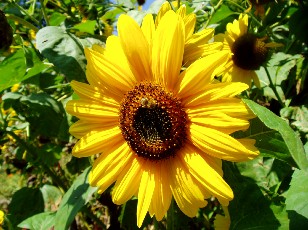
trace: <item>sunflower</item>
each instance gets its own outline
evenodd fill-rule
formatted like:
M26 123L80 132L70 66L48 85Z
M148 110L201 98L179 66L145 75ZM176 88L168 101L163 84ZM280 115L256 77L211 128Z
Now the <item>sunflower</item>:
M222 177L221 159L239 161L251 159L259 154L254 145L254 141L249 139L235 139L229 135L234 131L247 129L249 125L248 119L255 117L236 95L249 87L243 83L212 83L217 68L227 62L229 52L218 52L198 60L181 72L185 42L185 27L182 17L169 10L161 19L156 29L152 15L148 15L144 18L141 29L133 19L126 15L120 15L118 22L118 36L108 36L105 48L95 45L90 49L86 47L85 52L88 63L86 73L89 84L72 81L71 85L80 99L68 101L66 108L69 113L80 119L70 127L70 133L80 140L74 146L72 154L77 157L86 157L96 154L100 154L94 163L89 177L90 185L98 187L98 193L102 193L115 182L112 192L112 199L115 204L123 204L134 196L138 197L137 214L137 225L141 226L147 212L161 221L168 209L173 196L182 212L193 218L200 207L204 207L207 203L205 199L215 196L224 206L233 198L233 192Z
M223 77L222 81L229 81L242 82L251 85L251 81L253 80L256 86L260 88L260 83L257 75L255 71L259 69L266 61L268 54L268 48L273 47L277 47L281 45L274 43L266 43L263 41L267 38L259 38L255 35L248 32L248 16L246 13L245 15L241 14L238 20L234 20L233 23L228 23L226 29L224 36L225 41L223 50L228 50L233 53L232 57L229 61L226 66L226 71Z
M175 12L180 16L181 16L184 22L185 30L185 42L183 62L184 66L189 66L197 58L204 57L214 53L220 51L223 46L223 42L213 42L214 32L215 32L213 28L209 28L203 29L195 33L196 19L196 15L193 13L187 14L185 5L178 6L178 2L174 1L172 4L174 8L178 8ZM159 24L160 20L166 12L173 10L169 2L165 2L161 7L159 11L155 20L156 27Z

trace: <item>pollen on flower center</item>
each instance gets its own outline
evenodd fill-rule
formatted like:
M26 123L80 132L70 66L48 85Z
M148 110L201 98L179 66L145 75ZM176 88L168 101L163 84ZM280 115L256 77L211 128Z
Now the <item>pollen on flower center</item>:
M255 35L251 34L248 33L243 35L236 39L232 46L233 57L232 58L235 65L243 69L250 70L258 70L263 63L265 62L267 55L268 51L262 39L258 39Z
M187 134L187 115L182 107L181 102L178 98L174 97L172 93L167 92L164 88L158 85L146 82L142 82L133 89L127 93L122 101L120 109L120 127L124 138L132 149L138 156L153 160L160 160L175 156L176 152L182 147L185 142Z

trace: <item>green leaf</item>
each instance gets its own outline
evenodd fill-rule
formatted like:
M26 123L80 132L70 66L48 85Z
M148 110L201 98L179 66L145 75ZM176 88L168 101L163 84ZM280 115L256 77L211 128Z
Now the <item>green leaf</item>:
M74 35L67 32L63 29L59 27L52 26L48 26L38 31L36 36L37 42L37 47L40 52L64 74L69 81L74 80L80 81L84 82L86 78L85 75L86 60L84 55L83 46Z
M42 145L38 151L38 155L41 162L42 162L47 166L53 166L61 159L62 147L60 146L55 145L51 143L47 143L47 144Z
M233 15L234 14L236 13L232 11L231 11L229 7L226 5L222 5L218 10L214 12L210 21L209 24L216 24L229 16Z
M89 201L93 194L97 189L90 186L88 182L88 175L91 168L89 167L79 176L77 178L74 182L70 188L65 194L61 202L55 218L55 230L69 229L68 228L81 208Z
M279 132L274 130L269 129L258 117L254 119L250 120L250 126L248 130L244 131L239 131L233 134L234 137L239 138L249 138L256 140L255 146L259 149L261 155L268 157L273 157L286 162L290 165L296 165L292 157L288 148Z
M55 211L58 206L59 205L62 198L62 194L60 190L56 187L52 185L46 184L40 188L40 189L42 193L45 205L45 211Z
M227 162L223 162L223 166L224 176L227 182L231 187L234 193L234 199L230 202L229 206L229 210L231 222L230 230L243 230L252 229L259 230L278 229L280 226L285 225L286 219L286 213L283 209L284 205L275 205L268 197L263 194L261 189L249 178L243 176L239 173L238 169L234 163Z
M42 194L39 188L31 188L25 187L23 188L22 188L16 192L14 194L8 208L9 212L8 216L13 226L17 226L20 222L36 214L40 213L44 211L44 202Z
M267 68L274 85L275 85L279 95L281 98L285 98L284 92L282 88L281 89L282 82L288 79L291 69L296 66L298 58L302 58L302 55L293 55L287 54L280 52L277 53L274 53L271 57L271 58L267 64ZM264 68L260 68L257 72L261 85L264 89L264 95L272 98L276 98L276 97L274 93L270 87L270 83L268 79L268 77Z
M25 117L30 124L31 135L37 136L38 135L46 137L57 137L62 140L66 140L69 138L68 131L68 124L67 120L66 113L61 103L57 101L46 93L30 94L28 97L18 93L5 93L2 98L5 108L13 107L16 112L21 115ZM63 133L63 128L67 132Z
M20 228L35 230L46 230L51 229L54 224L55 216L55 212L43 212L45 213L40 213L30 217L20 223L18 226Z
M74 26L73 29L76 29L80 31L80 32L84 32L94 35L94 31L96 26L96 21L94 20L87 20L86 22L80 23Z
M281 161L279 161L274 158L266 158L260 156L250 161L237 163L237 167L242 175L250 178L254 180L259 187L263 187L267 190L270 190L270 188L278 185L279 187L280 182L292 172L291 166Z
M39 73L48 67L47 65L41 62L35 53L36 52L32 49L26 49L29 51L27 55L28 59L29 57L34 65L29 68L27 66L25 53L22 48L15 52L15 53L8 57L0 63L0 71L1 75L0 82L0 91L1 91L8 88L29 78Z
M284 120L277 116L269 110L265 108L250 100L243 99L244 103L252 110L254 114L258 116L261 121L269 128L278 131L281 135L291 155L299 168L303 169L308 167L308 161L304 149L302 142L296 134Z
M298 39L308 44L308 34L306 31L306 30L308 26L308 20L307 16L308 6L306 5L304 5L300 7L299 8L291 17L289 21L289 26L290 32L294 34L296 37Z
M308 199L307 201L308 193L308 171L306 170L295 170L295 171L292 176L292 181L291 179L290 187L286 195L286 206L287 210L291 211L295 211L298 214L308 219Z
M65 21L66 17L66 16L58 12L54 12L54 14L53 12L49 19L49 22L51 26L58 26L63 22Z

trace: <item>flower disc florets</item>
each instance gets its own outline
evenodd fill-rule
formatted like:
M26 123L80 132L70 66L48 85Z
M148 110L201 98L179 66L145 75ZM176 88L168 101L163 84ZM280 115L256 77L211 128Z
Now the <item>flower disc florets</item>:
M243 35L236 39L233 45L232 46L233 57L232 57L235 64L237 66L243 69L250 70L258 70L261 66L266 60L268 51L262 39L258 39L255 35L251 34L248 33Z
M168 158L175 155L178 150L184 145L187 134L187 115L183 108L179 99L173 96L173 94L168 92L162 87L158 85L146 82L142 82L126 94L121 104L120 113L120 127L124 138L132 149L138 156L153 160L159 160Z

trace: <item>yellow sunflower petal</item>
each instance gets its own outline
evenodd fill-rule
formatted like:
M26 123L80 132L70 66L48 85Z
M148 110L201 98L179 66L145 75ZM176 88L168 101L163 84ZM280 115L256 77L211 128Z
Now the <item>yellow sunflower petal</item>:
M203 207L208 203L204 199L204 195L200 189L194 182L188 169L179 157L175 157L170 161L170 165L171 173L170 171L171 179L171 189L175 199L179 207L184 213L190 217L194 217L196 214L199 208ZM186 151L186 147L183 151L184 152Z
M124 203L128 201L132 196L136 194L140 185L140 183L142 172L142 164L145 162L135 157L131 161L127 163L123 169L118 177L118 178L112 192L112 199L114 203L119 205Z
M87 119L86 121L82 120L78 120L77 122L70 126L69 131L73 136L79 139L94 130L101 129L99 130L109 129L118 125L118 123L116 120L112 122L104 123L106 122L89 122Z
M195 33L191 36L189 38L186 42L185 45L185 51L188 50L188 51L190 50L190 46L197 46L202 45L208 43L208 42L214 35L214 29L205 29L200 31L196 33Z
M186 15L186 6L185 5L181 5L176 12L176 14L177 14L184 19L184 18Z
M112 35L107 38L106 45L106 50L104 54L106 58L107 59L114 63L117 63L116 67L123 73L125 78L129 79L128 82L132 83L130 84L135 84L136 82L136 78L133 74L130 68L128 60L121 46L120 40L119 37ZM93 48L95 47L94 45Z
M181 74L179 78L179 83L178 96L183 99L188 98L195 97L199 92L203 92L207 86L213 79L215 75L215 71L228 60L229 54L228 52L218 52L201 59L197 60L184 71Z
M183 20L177 15L172 11L168 11L161 20L159 24L155 33L153 41L152 60L152 67L155 78L157 82L162 83L170 90L172 90L178 78L179 73L181 68L184 49L184 29Z
M77 157L84 157L91 156L91 155L103 152L108 148L113 145L120 141L124 141L120 131L119 127L115 127L107 130L97 131L93 131L82 137L75 145L72 151L72 154Z
M100 156L100 157L96 159L94 163L89 177L89 181L91 186L99 187L98 191L101 193L105 191L113 182L115 182L118 176L121 172L125 165L132 160L133 155L128 145L124 141L118 143L110 148L106 149Z
M255 71L251 70L246 70L238 67L234 65L232 69L231 69L229 73L231 76L233 82L242 82L246 84L250 87L251 86L251 82L254 74L255 74Z
M154 22L153 17L151 14L147 14L144 18L142 22L142 24L141 29L149 45L150 54L152 51L152 44L153 36L155 32L155 26Z
M249 149L250 146L246 146L243 142L243 144L238 140L224 133L218 131L214 129L208 128L204 126L197 125L193 123L190 127L191 137L192 143L203 151L207 153L212 156L222 159L230 161L237 161L235 162L242 161L252 159L258 155L258 152L254 151L256 149Z
M218 52L222 52L221 50L223 46L223 43L219 42L214 42L212 43L200 45L194 45L194 44L190 46L186 49L185 47L185 51L183 59L183 63L185 66L189 66L196 60L200 58L202 58L215 53Z
M81 98L92 100L99 101L103 98L103 95L101 91L97 88L85 83L78 82L74 80L70 82L71 87L73 88L75 93Z
M66 105L66 110L71 114L79 118L88 119L92 121L92 122L96 121L105 122L112 122L117 120L118 118L118 108L108 105L99 103L92 101L85 100L79 99L81 100L73 100L69 101Z
M155 188L151 204L149 211L151 215L155 215L156 218L159 222L163 218L169 208L171 201L172 197L172 193L169 184L170 184L166 161L162 161L164 162L153 162L151 167L155 168Z
M248 85L243 83L237 82L236 83L226 82L227 83L222 83L212 84L208 85L204 90L204 93L194 97L190 97L186 99L183 100L183 103L185 103L186 107L190 108L198 106L208 102L217 100L223 98L233 97L238 94L247 89Z
M196 15L194 14L190 14L188 15L183 18L185 27L185 37L186 41L192 36L195 29L196 17Z
M210 114L217 112L218 113L223 113L229 116L236 118L246 119L248 120L253 118L256 117L252 111L243 103L241 99L235 98L222 98L214 101L207 102L204 104L199 104L198 107L192 107L187 110L189 117L192 117L207 116L208 112Z
M147 161L143 166L143 170L139 188L138 195L137 216L137 227L141 227L142 224L147 212L148 212L151 202L155 187L155 181L154 177L155 173L154 174L155 169L147 166L150 165L151 167L151 162Z
M128 72L123 70L120 66L108 59L103 55L91 49L86 48L85 53L88 63L87 68L91 73L92 75L96 75L102 85L104 85L106 90L112 91L112 90L120 92L118 94L122 95L126 92L133 87L134 83L129 80L130 78L126 77Z
M207 113L199 116L195 116L191 118L190 119L191 122L198 125L217 130L224 133L229 134L230 134L236 131L248 129L250 124L247 120L241 119L233 118L223 113L213 112L209 112Z
M183 154L183 158L186 163L189 170L193 177L213 195L218 198L224 201L229 201L233 199L233 194L232 190L229 186L223 179L219 173L211 166L212 162L206 158L206 156L194 148L189 147L187 152Z
M137 23L130 17L126 15L122 14L119 18L118 23L118 31L121 44L124 51L130 64L132 71L138 82L145 80L152 80L152 73L150 67L150 61L149 44L141 29Z
M162 4L156 17L155 22L156 28L160 22L161 18L165 15L165 13L171 10L171 6L170 6L169 2L165 1L167 2L165 2Z

